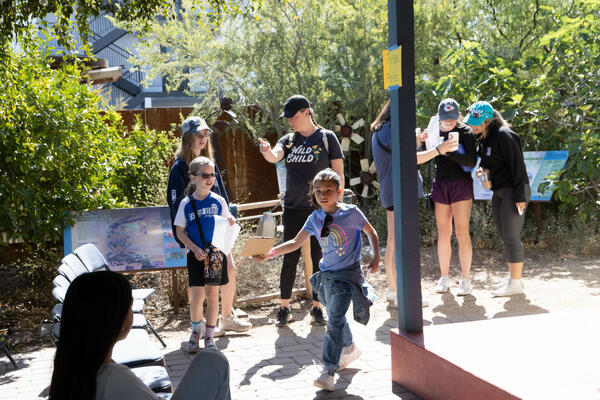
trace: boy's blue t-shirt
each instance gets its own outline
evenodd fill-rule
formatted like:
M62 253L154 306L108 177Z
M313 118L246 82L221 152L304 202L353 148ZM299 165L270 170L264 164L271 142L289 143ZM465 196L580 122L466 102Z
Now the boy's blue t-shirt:
M330 234L326 237L321 237L321 230L323 226L326 214L322 209L318 209L311 214L304 225L303 230L313 235L318 239L322 249L323 256L320 262L319 267L321 271L332 271L344 269L357 262L360 261L362 240L361 239L361 232L367 220L361 211L354 205L342 204L342 206L336 213L332 215L333 221L329 226Z
M224 198L211 191L208 196L202 200L194 199L204 236L208 243L212 241L215 223L214 216L216 215L228 217L230 213ZM197 245L203 249L207 244L202 241L195 219L194 210L190 201L190 197L186 196L181 201L179 207L174 223L175 226L179 226L185 228L187 234L192 241Z

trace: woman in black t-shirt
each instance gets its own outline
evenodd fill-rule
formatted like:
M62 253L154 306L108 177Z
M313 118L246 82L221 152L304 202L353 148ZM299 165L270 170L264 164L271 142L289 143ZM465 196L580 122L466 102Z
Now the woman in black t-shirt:
M309 184L318 172L330 167L343 178L343 156L339 142L334 133L324 129L316 124L313 118L313 111L308 100L304 96L294 95L287 100L280 118L286 118L294 132L283 136L272 149L267 141L260 139L260 151L267 161L275 163L285 158L287 174L283 216L284 241L294 238L302 228L305 221L314 209L309 202ZM289 304L296 274L296 269L300 254L300 249L284 256L280 279L281 301L281 306L278 311L276 326L286 326L290 318ZM313 272L319 271L319 264L321 257L321 248L316 238L311 237L311 257L313 265ZM313 293L313 306L311 312L313 323L320 325L325 325L322 309L317 297Z
M436 293L444 293L449 291L449 271L452 248L451 249L452 223L454 221L455 234L458 241L461 276L457 295L469 295L472 290L470 275L472 256L472 245L469 231L470 215L473 199L473 183L470 172L476 164L476 150L475 139L470 128L459 122L459 105L454 99L443 99L438 108L440 136L441 143L436 147L417 154L417 161L419 164L435 159L435 174L432 186L431 196L435 203L435 213L438 230L438 240L437 247L441 276L435 289ZM429 133L425 130L423 140ZM457 140L450 136L458 136Z

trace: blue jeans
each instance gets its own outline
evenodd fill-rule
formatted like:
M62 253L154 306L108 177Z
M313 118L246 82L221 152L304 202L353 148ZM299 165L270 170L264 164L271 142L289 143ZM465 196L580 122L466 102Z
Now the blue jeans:
M323 284L322 283L325 296L325 301L328 318L327 329L324 337L323 348L323 358L324 368L331 374L335 372L339 367L339 362L342 349L344 347L350 346L353 342L352 334L345 315L349 308L352 297L350 282L333 280Z

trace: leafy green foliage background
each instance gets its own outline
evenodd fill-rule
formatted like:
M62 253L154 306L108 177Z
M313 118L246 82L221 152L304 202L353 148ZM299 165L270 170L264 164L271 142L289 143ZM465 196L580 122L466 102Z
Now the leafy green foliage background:
M174 153L174 142L165 133L149 131L138 124L130 132L124 127L119 115L115 111L101 112L100 99L86 84L80 84L80 72L74 64L59 70L50 70L43 53L39 53L35 45L24 52L12 52L9 57L1 59L0 102L0 160L2 167L0 175L0 232L7 232L7 238L20 238L29 243L40 243L47 240L56 241L62 238L63 221L68 223L67 211L164 204L166 160Z

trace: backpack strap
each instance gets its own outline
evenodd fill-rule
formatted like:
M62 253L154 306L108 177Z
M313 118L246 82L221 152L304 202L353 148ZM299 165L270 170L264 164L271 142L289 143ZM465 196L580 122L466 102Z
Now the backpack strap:
M329 154L329 147L327 135L325 131L323 130L321 130L322 134L322 138L326 152Z

